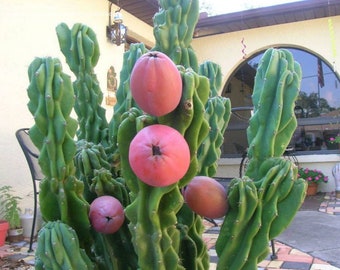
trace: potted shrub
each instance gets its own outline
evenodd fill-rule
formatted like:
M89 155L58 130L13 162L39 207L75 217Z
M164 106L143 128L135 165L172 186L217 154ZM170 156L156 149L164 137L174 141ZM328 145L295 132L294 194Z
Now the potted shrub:
M19 202L22 198L13 194L13 190L11 186L2 186L0 189L0 218L6 220L9 224L8 241L13 242L19 241L23 239L23 230L21 225L20 214Z
M336 135L338 136L332 137L330 138L330 142L333 143L340 143L340 134Z
M331 144L338 144L339 148L340 146L340 134L336 135L338 136L332 137L330 138L329 141Z
M307 196L314 195L317 193L318 185L320 183L328 183L328 176L325 176L320 170L304 168L299 168L298 172L298 176L306 180L308 184L307 195Z

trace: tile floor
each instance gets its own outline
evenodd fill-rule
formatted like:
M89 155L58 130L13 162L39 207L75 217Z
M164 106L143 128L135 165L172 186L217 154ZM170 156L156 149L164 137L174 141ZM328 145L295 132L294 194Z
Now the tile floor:
M302 252L292 247L286 245L274 240L275 254L277 258L273 258L273 254L270 255L258 265L258 270L282 269L299 270L297 269L306 270L339 270L340 268L335 267L326 262ZM212 223L205 221L205 225L207 228L204 238L207 244L211 258L211 265L209 270L215 270L216 268L217 257L216 252L213 248L219 232L219 227L215 227ZM318 210L327 214L340 215L340 199L336 199L335 193L326 194L320 205ZM219 226L223 221L215 220Z
M276 258L272 258L272 253L263 261L258 266L258 270L284 269L305 270L340 270L340 268L335 267L326 262L313 257L294 248L286 245L275 240L274 245ZM14 269L19 270L30 270L34 269L34 253L28 253L28 243L24 241L22 242L10 245L6 244L0 248L0 263L3 258L19 261L23 261L27 263L27 266L21 266ZM205 220L204 223L206 227L206 231L203 237L209 249L209 253L211 257L211 265L209 270L216 270L217 256L214 247L219 231L222 220L215 220L218 226L213 225L212 223ZM334 193L325 194L324 200L320 203L319 211L327 214L340 215L340 199L336 198ZM14 268L6 268L5 266L0 269L6 270Z
M272 252L265 260L258 264L258 270L282 269L291 270L295 270L299 269L304 270L339 270L339 268L333 266L326 262L319 259L315 258L292 247L286 245L277 241L274 241L275 253L276 258L272 258L274 257ZM210 269L208 270L215 270L217 265L217 257L214 245L218 235L219 227L213 227L206 222L205 223L208 228L204 235L204 239L206 242L209 249L209 253L211 258ZM222 223L222 221L217 221L218 224Z

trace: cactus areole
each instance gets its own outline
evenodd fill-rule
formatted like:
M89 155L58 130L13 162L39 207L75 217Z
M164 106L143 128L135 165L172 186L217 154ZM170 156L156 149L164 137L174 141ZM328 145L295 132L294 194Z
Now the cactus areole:
M130 84L132 96L140 108L147 113L156 116L162 116L174 110L179 103L182 93L182 83L180 74L176 66L168 56L160 52L152 51L154 52L149 52L141 56L137 61L132 71Z
M187 143L181 134L176 130L168 126L158 124L154 125L148 126L139 131L132 141L129 148L129 161L132 169L139 179L151 186L161 187L173 184L179 181L185 174L189 168L190 160L190 151Z

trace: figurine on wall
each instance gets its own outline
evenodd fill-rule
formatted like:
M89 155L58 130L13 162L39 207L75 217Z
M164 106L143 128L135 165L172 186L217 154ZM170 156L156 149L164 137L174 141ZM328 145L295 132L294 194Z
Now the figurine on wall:
M106 105L110 106L114 106L117 100L116 99L117 81L116 74L115 70L113 66L110 66L110 67L107 73L107 88L108 94L106 98Z

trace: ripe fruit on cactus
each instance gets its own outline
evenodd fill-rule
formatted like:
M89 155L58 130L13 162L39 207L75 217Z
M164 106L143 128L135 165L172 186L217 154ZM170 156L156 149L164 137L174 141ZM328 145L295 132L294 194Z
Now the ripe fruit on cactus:
M154 116L161 116L171 112L176 108L180 101L182 93L182 83L181 76L176 66L168 56L163 53L155 51L151 51L143 55L137 60L131 73L130 82L131 93L138 106L145 112Z
M121 204L117 199L111 196L100 196L93 201L90 206L89 217L92 225L95 230L102 233L106 234L110 234L114 233L119 230L123 223L125 218L123 206Z
M129 149L129 162L132 169L139 179L145 183L152 186L159 187L167 186L175 183L181 179L184 176L188 169L190 164L190 152L189 147L185 139L177 130L165 125L155 124L144 128L138 132L131 142Z
M228 209L228 203L226 191L223 186L214 179L209 177L203 176L195 176L185 188L183 192L184 200L193 211L198 214L205 217L210 218L219 218L223 217L226 213Z

